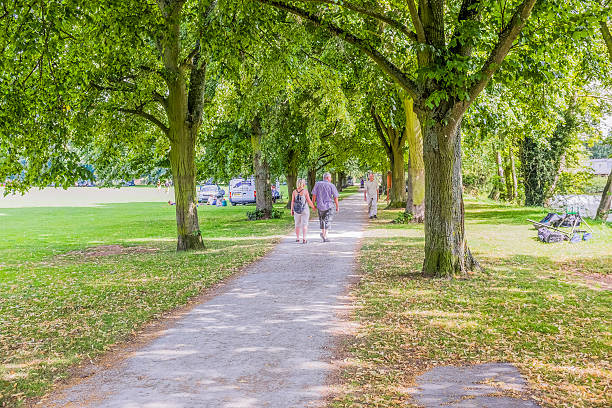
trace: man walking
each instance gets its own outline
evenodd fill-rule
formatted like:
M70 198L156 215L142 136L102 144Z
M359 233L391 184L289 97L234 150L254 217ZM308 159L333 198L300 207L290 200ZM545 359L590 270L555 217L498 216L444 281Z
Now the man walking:
M369 173L368 177L368 181L365 182L364 199L368 204L369 219L377 218L377 204L379 196L379 187L377 182L374 178L374 173Z
M324 242L328 242L327 233L330 228L333 215L333 204L335 204L335 211L339 212L339 205L338 200L339 194L336 187L331 182L331 174L327 172L323 175L323 180L316 183L312 191L312 200L317 207L321 231L320 235L323 241Z

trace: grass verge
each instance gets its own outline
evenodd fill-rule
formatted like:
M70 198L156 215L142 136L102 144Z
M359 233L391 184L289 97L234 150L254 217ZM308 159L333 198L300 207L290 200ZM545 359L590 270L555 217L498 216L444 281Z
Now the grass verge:
M357 307L354 317L360 324L357 334L348 346L349 356L340 395L331 403L332 407L398 407L415 406L411 396L418 375L434 366L467 364L485 362L509 362L515 364L527 379L534 397L543 407L612 407L612 292L603 288L600 282L612 273L612 229L610 225L596 224L593 241L577 243L544 244L537 241L535 231L524 218L539 219L547 211L543 209L513 207L469 200L466 204L466 227L470 246L485 270L465 280L434 280L420 276L424 243L422 226L389 224L399 211L379 211L379 220L370 223L369 238L365 238L358 260L364 275L355 292Z
M246 222L245 207L199 207L200 225L207 249L199 252L176 253L175 207L157 203L104 204L96 207L73 207L0 209L2 232L0 236L0 407L21 406L27 398L44 394L55 381L66 376L70 366L94 357L135 333L146 323L168 311L187 303L189 299L263 255L281 235L286 233L292 221L287 212L282 219Z

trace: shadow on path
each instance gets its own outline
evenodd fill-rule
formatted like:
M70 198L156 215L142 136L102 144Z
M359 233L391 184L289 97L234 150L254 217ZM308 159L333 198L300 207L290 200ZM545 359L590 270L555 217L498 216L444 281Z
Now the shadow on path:
M330 369L334 333L343 333L343 326L336 314L350 306L343 296L355 267L354 255L366 221L365 206L358 193L342 201L340 212L334 221L330 243L322 243L318 236L318 220L310 221L309 244L295 244L293 236L288 236L268 255L248 268L245 274L228 284L222 293L196 307L162 335L113 368L101 370L83 382L51 397L52 401L43 401L44 407L110 407L133 408L221 407L229 408L258 407L316 407L325 392L325 382Z

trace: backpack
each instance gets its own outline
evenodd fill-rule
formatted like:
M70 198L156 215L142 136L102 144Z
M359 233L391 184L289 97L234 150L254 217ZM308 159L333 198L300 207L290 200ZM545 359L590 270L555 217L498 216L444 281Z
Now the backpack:
M305 197L303 196L296 190L296 194L294 202L293 209L294 213L299 214L300 214L304 211L305 207Z

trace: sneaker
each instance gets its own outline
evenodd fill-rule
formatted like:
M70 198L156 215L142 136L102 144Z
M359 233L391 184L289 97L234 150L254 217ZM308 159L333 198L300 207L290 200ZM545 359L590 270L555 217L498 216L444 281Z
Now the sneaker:
M377 219L377 215L374 215L373 218L376 219Z
M369 216L369 219L372 219L373 217L374 216Z

